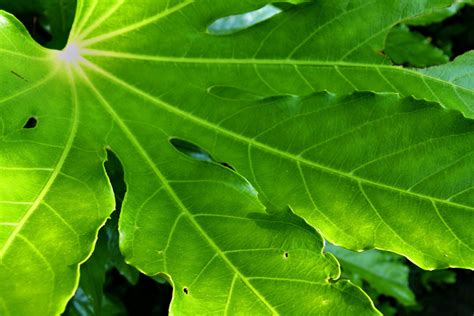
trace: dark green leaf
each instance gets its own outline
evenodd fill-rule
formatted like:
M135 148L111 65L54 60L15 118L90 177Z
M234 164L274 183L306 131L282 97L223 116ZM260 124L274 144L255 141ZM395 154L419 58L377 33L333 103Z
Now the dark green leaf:
M26 23L26 25L34 38L47 47L57 49L62 49L66 44L74 19L76 4L76 0L19 0L15 1L9 0L0 0L0 9L10 12Z
M414 294L409 287L408 280L409 270L408 266L403 263L403 258L391 253L374 250L370 250L358 253L330 244L326 246L327 251L334 254L341 264L343 276L351 280L363 280L376 290L378 295L382 295L391 296L397 299L402 305L415 305L416 303ZM355 283L362 287L362 283Z
M407 26L402 25L392 29L388 35L386 42L385 53L397 64L408 64L409 66L422 67L431 66L445 63L449 61L449 57L440 49L432 45L428 39L418 33L412 32L410 30Z

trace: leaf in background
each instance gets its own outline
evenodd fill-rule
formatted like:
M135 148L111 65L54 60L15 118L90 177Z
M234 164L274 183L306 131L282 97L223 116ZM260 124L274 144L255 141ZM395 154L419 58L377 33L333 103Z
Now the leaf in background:
M115 268L131 285L136 285L139 277L139 272L131 266L126 264L122 255L120 252L118 242L118 217L115 211L100 232L93 255L89 258L87 262L81 266L79 287L75 294L75 296L69 304L72 308L78 312L89 310L88 315L107 315L107 311L111 308L121 310L124 308L113 301L103 292L106 274ZM110 165L106 170L110 170Z
M134 285L137 283L139 276L139 272L131 266L125 263L124 258L119 249L119 242L118 221L124 198L126 191L126 185L124 179L124 173L123 168L118 158L111 151L107 151L107 160L105 167L113 187L116 203L116 211L111 216L104 228L105 232L103 238L107 240L107 250L108 256L107 269L116 268L121 275L125 277L130 284Z
M72 306L61 315L68 316L87 316L98 315L111 316L126 315L125 308L120 304L122 303L110 299L106 297L103 298L102 304L98 313L91 307L93 306L87 294L83 292L83 288L79 287L71 302Z
M465 5L474 5L474 0L455 0L451 6L444 8L437 8L429 11L417 17L409 19L410 20L405 21L408 25L425 26L434 23L438 23L454 15L460 11Z
M452 284L456 283L456 274L454 271L448 270L439 270L437 271L423 271L421 275L421 281L427 290L431 291L432 289L432 284Z
M10 0L0 0L0 10L5 10L17 16L20 20L25 21L28 28L33 37L40 43L50 48L61 49L66 45L70 30L72 26L74 18L76 5L77 0L18 0L14 1Z
M109 260L107 264L107 269L116 268L121 275L125 277L130 284L134 285L138 282L139 272L135 268L125 263L124 258L120 251L119 246L118 220L118 216L114 213L109 221L109 224L105 226L105 228L107 235L107 249L109 257Z
M471 34L471 31L474 27L474 6L466 6L459 12L455 15L441 22L424 26L410 26L411 29L422 34L430 39L432 43L444 51L452 59L465 53L473 49L474 45L474 38Z
M4 170L0 184L1 215L0 268L1 307L4 314L47 314L60 312L77 283L77 267L90 253L98 229L113 208L112 191L102 168L106 147L115 152L123 164L128 189L120 220L121 246L128 262L150 275L165 273L175 288L172 312L214 311L218 312L317 313L365 314L376 313L366 295L346 281L329 282L340 275L336 259L321 253L322 239L295 214L266 213L251 184L233 172L211 162L198 161L180 153L170 144L171 139L182 139L194 143L220 161L228 162L252 182L272 211L286 209L287 205L333 240L356 249L374 246L404 254L423 267L472 266L474 238L468 224L472 222L473 123L455 112L446 111L435 105L391 95L358 94L340 97L324 93L303 97L293 96L324 89L349 92L357 88L381 91L407 90L403 94L434 99L427 88L436 82L441 104L469 112L458 97L472 98L472 84L462 89L451 82L388 64L385 58L377 54L389 29L402 19L445 5L450 1L344 2L325 1L293 7L244 31L221 37L204 32L213 20L261 8L270 1L172 1L140 6L134 1L85 1L80 1L71 39L65 51L56 52L37 47L14 18L1 13L0 56L8 57L0 66L5 83L0 90L2 129L0 165ZM29 118L36 120L35 128L21 129ZM78 243L71 231L80 232Z
M330 244L326 244L326 251L335 255L341 265L343 277L353 280L366 281L371 287L375 289L378 295L384 295L393 297L399 301L402 305L415 305L416 303L414 294L409 287L408 279L409 273L409 267L403 263L403 258L397 255L391 253L374 250L370 250L358 253ZM362 282L355 282L357 285L362 286Z
M449 61L449 57L440 49L432 45L429 40L419 33L413 32L405 25L401 25L392 29L388 35L385 48L385 53L397 64L405 64L416 67L423 67L436 65L445 63Z
M104 287L106 272L110 269L109 265L110 257L108 246L107 233L107 228L113 224L109 221L101 231L93 254L86 263L81 266L80 273L80 279L79 286L74 296L69 303L65 313L62 315L69 316L79 315L81 316L98 315L125 315L125 309L122 305L108 298L104 293Z

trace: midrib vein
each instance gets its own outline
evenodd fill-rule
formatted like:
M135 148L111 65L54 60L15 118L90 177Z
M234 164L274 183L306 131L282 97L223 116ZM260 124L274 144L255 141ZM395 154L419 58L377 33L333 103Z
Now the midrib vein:
M251 145L262 150L292 161L299 162L308 166L333 174L340 176L362 183L407 195L427 200L441 203L455 207L474 211L473 207L429 196L419 193L408 191L364 178L323 165L307 159L298 155L283 151L234 132L221 127L194 115L180 109L139 89L120 79L96 65L87 61L84 64L97 73L117 83L130 91L151 101L163 109L177 116L194 122L206 128L224 135L232 139L237 140L242 143Z
M78 124L77 114L78 110L77 94L76 87L68 68L68 76L70 83L73 108L72 119L72 125L69 136L62 152L48 180L33 203L22 218L12 233L7 240L0 252L0 261L1 261L24 226L37 209L51 188L61 171L72 147L77 132Z
M88 77L81 69L80 73L83 78L104 108L112 117L138 152L150 167L181 211L185 214L187 218L193 225L199 233L209 244L214 250L223 260L229 267L264 304L274 315L279 314L265 298L249 281L227 257L223 251L219 247L210 237L196 220L193 215L183 203L169 183L165 176L161 172L141 144L121 118Z
M237 58L216 58L194 57L157 56L128 53L89 49L80 50L84 55L122 59L140 60L176 64L202 64L209 65L213 64L224 65L269 65L280 66L284 65L293 66L317 66L336 67L359 68L370 68L380 72L381 69L391 71L397 71L410 74L418 77L422 80L432 80L451 86L455 89L463 90L469 93L474 93L474 89L470 89L436 77L430 76L412 69L394 65L373 64L339 61L302 60L292 59L267 59L251 58L247 59Z

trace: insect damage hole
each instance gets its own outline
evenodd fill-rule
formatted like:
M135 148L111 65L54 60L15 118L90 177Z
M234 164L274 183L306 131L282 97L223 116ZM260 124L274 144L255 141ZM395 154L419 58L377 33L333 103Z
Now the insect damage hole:
M38 123L38 121L36 117L29 117L25 124L24 124L23 128L26 129L32 129L36 127Z
M189 289L186 287L185 288L184 286L183 291L187 296L189 293Z
M279 8L272 5L267 5L259 9L253 11L240 14L223 17L216 20L208 26L207 31L209 34L218 36L227 35L233 34L246 29L270 19L283 11Z
M334 279L334 278L330 276L331 277L326 278L326 283L331 284L336 283L337 281L337 279Z
M215 160L211 155L211 154L204 149L190 142L183 139L172 137L169 141L172 146L177 150L182 153L196 160L202 161L213 162L221 165L231 170L236 171L233 166L225 162L220 162Z
M289 258L289 254L286 250L283 255L285 259Z

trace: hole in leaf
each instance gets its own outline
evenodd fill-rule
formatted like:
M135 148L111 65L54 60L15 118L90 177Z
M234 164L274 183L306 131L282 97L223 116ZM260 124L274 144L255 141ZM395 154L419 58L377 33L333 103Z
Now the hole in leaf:
M37 118L33 117L30 117L26 122L23 127L25 129L32 129L36 127L38 123L38 122Z
M229 164L225 162L221 162L217 161L206 151L200 147L192 143L182 139L176 138L170 138L170 142L173 147L182 153L194 159L202 161L213 162L221 165L234 171L236 169Z
M226 100L236 100L251 101L255 101L263 99L264 97L256 94L250 91L246 91L235 87L227 86L213 86L208 88L208 93L213 96Z
M185 287L184 289L183 287L183 291L187 296L189 293L189 291L187 287Z
M114 193L116 200L117 205L116 206L116 212L119 213L120 211L122 202L123 202L126 191L126 184L124 178L124 170L122 165L118 157L111 150L107 150L107 160L104 165L106 170L107 176L109 177Z
M191 157L197 160L212 162L214 162L214 160L209 153L198 146L194 144L184 140L177 138L172 138L171 140L170 138L170 143L179 151L186 155Z
M289 254L286 250L284 253L284 257L287 258L289 257Z
M219 164L221 164L221 165L234 171L236 171L234 167L227 163L223 162Z
M259 9L246 13L219 18L210 25L207 30L209 34L216 35L229 35L248 28L257 24L265 21L282 12L281 9L273 5L267 5Z

